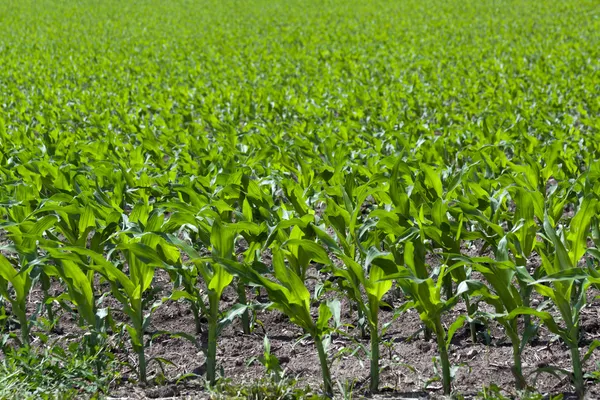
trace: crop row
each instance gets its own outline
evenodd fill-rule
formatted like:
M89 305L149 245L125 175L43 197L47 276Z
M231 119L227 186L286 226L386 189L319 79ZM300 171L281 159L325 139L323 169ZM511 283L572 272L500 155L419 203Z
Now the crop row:
M390 290L401 292L404 306L396 311L417 310L426 338L435 338L445 394L452 391L449 351L454 334L465 327L476 341L476 323L499 324L512 346L515 387L525 391L530 384L522 369L522 353L543 326L571 350L571 369L546 369L568 375L579 397L584 395L585 364L598 342L582 348L580 318L592 287L600 288L600 150L599 54L598 22L593 1L367 1L357 5L344 0L267 2L255 0L238 4L202 2L62 2L47 0L0 3L0 296L3 352L31 345L44 318L54 325L63 309L77 316L88 354L109 353L108 332L126 332L137 357L136 368L141 383L149 379L148 332L154 312L167 301L187 303L195 319L195 333L165 332L191 341L205 353L209 385L217 381L217 348L223 327L238 318L245 333L251 333L259 307L252 295L254 288L269 297L268 307L282 313L311 337L320 361L324 393L333 395L328 349L331 335L348 327L340 325L341 303L357 309L352 331L370 340L370 391L379 390L381 323L378 312ZM154 304L156 270L170 277L169 293ZM222 292L232 285L239 298L230 309L221 304ZM43 293L42 306L33 311L28 299L36 287ZM466 304L466 312L456 315L458 303Z
M245 332L249 333L252 304L246 297L247 285L258 286L269 295L270 307L281 311L313 338L321 363L325 393L333 393L324 342L334 327L329 321L340 313L340 302L323 299L323 293L331 290L355 303L359 313L356 324L369 333L371 344L371 391L378 391L380 325L377 317L383 296L396 284L419 314L429 333L436 336L446 394L451 390L448 350L453 335L465 322L480 319L498 321L513 345L515 385L520 389L526 388L520 355L541 324L561 338L571 351L573 368L570 374L578 394L584 395L582 362L592 353L580 354L579 314L586 303L588 286L600 284L598 265L600 171L596 167L574 175L561 148L550 146L540 161L518 164L508 161L505 169L498 166L505 155L501 148L490 146L475 159L450 174L424 162L407 162L390 157L369 167L346 165L333 169L295 171L259 180L248 167L229 173L220 170L210 178L192 178L187 185L169 183L164 175L135 174L117 164L95 167L91 177L74 170L28 167L31 183L15 182L2 206L7 216L3 226L11 243L0 257L0 293L21 326L20 344L29 346L31 321L26 309L31 286L39 283L46 292L51 282L59 282L65 293L44 299L45 309L51 319L55 302L76 308L81 326L93 333L87 338L90 351L95 352L108 325L107 313L97 307L105 282L129 319L124 325L137 355L140 381L147 381L144 332L156 307L144 301L158 267L168 272L174 287L169 299L189 302L196 322L196 334L208 329L207 380L213 385L216 378L216 348L221 324L240 314ZM307 288L307 271L313 267L330 277L313 296ZM234 310L221 311L219 304L224 288L235 284L239 298ZM468 311L449 326L442 325L442 317L460 301L466 301ZM468 256L464 251L470 243L480 243L483 256ZM536 308L530 303L534 291L545 299ZM532 255L540 255L541 265L531 268ZM492 305L494 312L480 310L481 302ZM316 316L310 305L320 303ZM440 261L430 266L428 255Z

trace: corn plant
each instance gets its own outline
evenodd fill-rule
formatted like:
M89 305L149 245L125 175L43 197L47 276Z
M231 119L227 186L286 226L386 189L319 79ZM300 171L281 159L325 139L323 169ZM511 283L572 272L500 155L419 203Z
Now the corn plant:
M241 229L251 230L259 228L249 223L226 224L220 220L218 216L211 214L214 218L210 232L210 243L212 247L212 256L202 256L194 247L172 235L169 236L169 241L190 257L190 261L195 267L192 271L198 272L205 284L207 291L207 302L202 298L202 294L196 289L190 292L182 292L182 296L186 297L203 311L208 321L208 340L206 350L207 379L212 386L216 381L216 355L218 335L221 328L221 313L219 306L222 294L225 288L231 284L233 277L222 264L223 260L234 260L234 250L235 240ZM189 272L185 272L188 276L188 286L195 281L193 277L189 276ZM197 331L200 329L197 318ZM201 224L198 229L203 229Z
M498 321L504 329L511 343L513 351L513 365L511 370L515 379L516 388L520 390L527 388L527 383L522 371L522 353L525 346L539 328L534 324L527 324L521 335L517 320L518 314L512 311L528 308L524 304L519 285L515 285L515 275L521 274L520 282L529 282L534 281L525 270L517 270L515 264L508 260L500 261L485 257L476 257L472 258L460 257L463 262L474 270L482 274L491 287L491 291L482 283L470 281L468 284L475 293L470 293L471 297L476 294L481 295L483 301L495 307L495 313L489 313L478 311L477 315Z
M30 323L27 314L27 297L32 286L32 281L27 268L23 268L19 269L8 260L5 256L0 254L0 295L11 304L13 313L17 318L19 322L21 331L21 342L23 346L29 346L30 342ZM14 291L14 296L10 294L9 283Z
M579 324L581 311L586 305L586 290L592 282L586 272L578 267L579 262L586 252L587 246L587 239L592 218L597 210L598 200L593 197L584 197L577 213L571 221L567 231L559 235L548 215L544 220L544 230L546 238L551 246L549 250L541 252L542 258L542 266L548 275L530 283L538 293L550 299L560 314L564 327L560 326L549 313L542 314L525 309L523 313L538 315L542 320L549 330L561 337L569 348L571 355L572 370L569 374L575 387L576 394L579 398L583 398L585 393L582 359L579 349L580 331Z
M412 240L408 240L404 243L403 254L403 265L397 265L398 272L385 276L385 279L396 279L400 287L409 297L414 307L419 313L420 318L435 335L442 368L442 380L444 394L451 394L451 368L448 351L452 338L457 330L464 324L466 317L461 315L446 329L442 322L442 315L453 308L462 296L469 293L470 287L467 280L462 283L454 296L448 299L443 299L442 294L444 278L453 271L446 264L433 271L429 270L425 262L425 247L421 240L422 236L415 233ZM461 268L460 263L455 263L452 268ZM391 253L388 257L390 261L396 262Z
M67 291L59 295L57 300L64 302L69 302L75 305L80 320L80 326L90 331L90 334L85 336L84 341L86 349L90 355L98 355L102 347L102 341L106 332L106 322L107 310L99 309L97 305L97 300L94 294L94 280L95 274L93 270L85 271L76 263L67 259L60 259L56 265L48 264L43 264L43 269L48 276L60 278L66 287ZM104 365L102 357L98 357L95 362L96 366L96 374L100 377Z
M368 236L366 228L351 238L352 245L348 246L346 238L341 238L342 243L346 243L346 248L339 247L334 238L329 237L327 233L314 224L313 229L321 241L325 243L332 255L340 260L344 264L338 267L334 262L330 268L334 276L342 279L336 280L342 292L356 304L360 311L359 315L364 317L368 326L370 338L370 389L371 393L377 393L379 389L380 332L379 321L379 312L383 296L391 289L393 281L384 279L386 274L392 274L396 272L394 264L380 257L386 254L380 252L376 247L365 248L365 244L377 242L377 231ZM352 257L347 255L353 251L356 255ZM341 233L339 226L334 232ZM374 261L380 261L381 265L377 265ZM363 291L366 295L366 301L363 296Z
M18 257L19 263L23 268L28 270L33 280L32 284L39 280L41 282L45 300L44 301L49 320L54 324L55 320L52 305L50 301L46 301L49 297L50 280L46 273L39 266L40 257L37 242L45 240L44 235L50 234L50 229L57 223L58 217L47 215L36 219L36 212L32 211L28 216L22 215L18 210L22 208L17 206L17 210L12 210L8 213L11 220L6 222L4 226L13 244L13 251ZM13 218L25 218L20 221ZM33 268L27 268L30 264Z
M29 344L29 337L30 325L26 313L27 296L33 285L33 268L37 269L40 276L46 300L48 296L49 281L47 276L40 268L41 257L39 256L37 244L38 240L43 240L42 235L57 222L57 218L53 216L47 216L40 218L34 222L29 214L27 217L19 222L15 221L5 223L4 226L14 244L14 252L18 256L16 260L18 267L13 266L3 255L1 260L3 272L2 286L4 287L3 297L9 300L13 306L13 311L16 315L21 326L21 338L25 346ZM15 297L8 295L7 288L9 282L15 290ZM49 320L54 321L52 308L48 305ZM21 218L25 215L18 216L17 210L11 211L12 218Z
M392 281L384 279L386 273L383 268L372 262L381 254L374 248L370 248L363 266L343 254L336 254L344 263L344 268L333 267L333 275L343 278L340 282L343 291L361 308L362 312L368 323L370 338L370 389L371 393L377 393L379 389L380 330L379 323L379 311L382 304L382 298L392 287ZM365 301L362 294L363 289L366 294L367 300ZM387 273L391 274L395 272L391 268Z
M147 382L147 362L145 354L145 345L144 334L150 321L149 307L146 303L144 295L151 286L156 266L168 268L170 264L175 263L179 257L177 249L167 243L160 236L150 233L154 231L160 231L165 216L157 212L151 215L145 226L147 233L142 232L138 237L129 237L123 233L119 235L119 243L113 250L122 252L127 262L127 274L97 252L79 247L66 246L53 248L49 246L45 248L51 258L61 261L69 261L78 265L82 268L99 273L111 286L111 293L122 305L122 310L129 318L131 324L124 324L131 339L133 348L138 357L138 372L141 382ZM161 248L162 255L158 254L155 250Z
M451 266L451 273L445 276L444 291L447 299L453 297L453 281L458 285L470 278L470 271L458 265L452 267L451 259L451 254L460 254L462 250L461 247L464 242L476 239L480 236L477 232L469 232L466 228L464 215L458 206L450 207L441 199L437 199L432 205L430 215L431 221L431 225L423 225L423 230L425 234L431 241L434 248L441 248L444 252L443 264ZM469 316L472 317L477 307L471 304L471 299L466 293L464 299ZM477 343L477 334L475 322L471 318L470 327L471 339L473 343Z
M369 227L369 223L361 218L361 208L368 198L381 192L380 188L372 188L379 182L371 182L358 186L358 182L347 176L345 180L345 186L331 188L331 198L327 199L327 207L323 217L327 224L335 233L334 241L339 242L333 248L337 256L343 259L345 263L351 263L365 266L368 252L363 248L362 236ZM361 335L365 338L365 317L364 312L365 308L361 306L362 300L352 297L357 302L358 316L358 324L361 330ZM326 238L322 230L318 228L317 232L322 240L333 242ZM338 205L334 199L342 201L344 206ZM367 322L372 325L373 321ZM376 361L379 356L375 355ZM374 383L377 384L377 378Z
M311 315L311 298L310 293L303 282L293 269L286 266L283 254L279 249L273 249L273 278L266 277L251 266L225 259L220 260L231 273L238 275L247 282L259 285L267 292L273 308L282 312L295 324L302 328L314 341L319 358L325 394L329 397L333 396L333 385L326 352L325 340L327 335L331 330L328 320L337 315L339 319L339 302L320 302L316 319Z

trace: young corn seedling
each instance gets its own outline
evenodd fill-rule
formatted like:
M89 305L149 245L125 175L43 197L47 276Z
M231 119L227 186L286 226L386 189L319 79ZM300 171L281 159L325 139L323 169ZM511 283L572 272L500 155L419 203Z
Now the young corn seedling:
M105 249L101 246L117 231L118 223L121 219L121 214L111 207L95 203L91 194L82 192L76 197L61 193L55 195L46 201L32 214L37 217L48 213L39 220L53 218L57 221L53 225L53 229L48 229L45 235L47 239L41 237L37 240L42 245L56 246L60 244L67 246L75 246L83 248L90 248L100 253ZM43 267L39 275L42 282L42 288L47 296L50 281L46 271ZM47 301L47 306L49 317L52 321L52 303Z
M464 220L464 215L458 206L450 207L442 199L438 199L431 205L430 215L426 216L431 219L432 225L423 225L423 230L427 238L431 240L433 247L443 249L445 253L443 263L451 266L451 254L461 254L461 246L465 240L472 240L479 237L478 232L469 232L466 228ZM458 285L470 278L470 270L460 266L451 268L451 273L446 275L444 286L444 291L447 299L453 297L453 281ZM469 325L470 329L471 339L473 343L477 343L477 335L476 324L472 319L477 307L471 303L469 296L465 295L464 299L466 306L471 321Z
M526 268L527 261L535 246L538 226L534 218L541 209L542 199L536 196L536 192L531 192L521 187L512 187L510 191L511 196L516 205L513 215L504 212L509 191L502 189L491 194L488 190L483 190L480 186L469 183L471 189L485 199L489 205L482 210L459 200L458 205L474 226L472 234L484 240L484 245L480 252L488 248L492 250L497 261L510 261L518 271L522 271L525 276L529 275ZM532 290L527 281L519 280L522 274L518 273L515 277L519 283L519 290L523 305L528 306ZM529 315L524 315L524 321L528 332L535 328L531 325ZM506 229L498 222L503 219L508 219ZM534 276L538 276L543 270L539 269L534 272ZM512 177L506 177L510 181Z
M371 393L377 393L379 389L380 332L379 323L379 312L383 296L391 289L393 281L384 279L385 275L392 274L397 271L394 263L381 257L385 255L372 246L366 252L363 245L372 242L376 242L377 232L372 232L371 235L366 235L366 231L362 231L361 237L356 237L356 248L360 255L356 257L349 257L325 231L318 227L313 225L314 230L322 242L326 244L330 252L342 262L344 266L338 266L334 264L330 267L334 276L342 278L337 281L341 289L358 307L368 326L370 337L370 389ZM363 242L358 242L362 236L372 236ZM363 295L363 291L366 295L366 300Z
M425 261L425 246L422 242L422 235L418 234L404 243L403 258L403 265L397 265L398 272L385 277L385 279L395 279L409 297L424 323L435 334L442 368L442 380L444 394L449 395L451 391L451 368L448 351L454 333L464 324L466 317L461 316L446 329L442 322L442 315L453 308L461 297L468 294L471 289L468 281L464 281L459 287L456 294L449 299L443 299L442 294L444 278L452 272L452 268L459 268L463 266L456 262L451 268L444 265L430 273ZM386 258L393 262L397 262L391 255Z
M207 286L209 302L209 312L207 316L209 326L207 356L207 379L212 386L216 381L216 357L219 315L219 303L224 289L231 283L233 276L227 272L225 268L217 262L213 262L210 266L211 270L205 269L203 277ZM234 241L236 233L233 229L223 226L219 220L214 220L211 233L212 252L213 256L223 259L232 259L234 252Z
M216 206L221 220L225 222L231 223L237 220L242 219L247 222L253 222L255 210L260 218L266 218L271 215L272 199L264 193L256 182L238 170L238 171L227 176L226 184L218 193L218 199L229 206L220 205ZM243 333L250 334L250 318L247 305L246 285L242 282L238 281L236 286L236 290L238 295L238 304L244 308L241 317ZM242 205L242 213L235 211L235 204L238 203Z
M320 363L325 395L333 397L333 387L326 350L325 339L330 331L329 320L333 317L339 318L339 301L333 301L320 304L316 321L311 314L311 298L310 293L304 283L292 268L286 267L283 253L275 247L273 253L273 274L275 279L269 278L252 266L225 259L221 260L222 264L233 274L237 275L245 281L262 287L267 293L272 303L272 308L283 312L292 322L300 327L314 340Z
M375 259L381 255L377 249L371 248L368 252L364 265L360 265L352 259L340 253L335 254L344 262L344 267L332 267L334 276L345 278L339 282L343 290L362 310L362 314L367 320L370 336L370 390L373 394L379 391L379 373L380 345L379 310L382 304L382 298L392 287L392 281L384 279L386 273L383 267L374 263ZM393 267L387 270L387 274L394 274ZM362 294L363 289L366 294L366 302ZM380 263L390 268L389 263Z
M28 347L30 343L30 323L27 314L27 304L28 296L32 286L32 282L29 269L17 269L4 255L0 254L0 295L11 304L13 313L17 318L19 322L21 331L21 344ZM14 291L14 296L10 293L9 284Z
M194 243L201 243L206 250L212 248L211 239L212 221L217 219L230 228L236 225L234 239L238 232L242 234L248 243L248 247L244 253L244 258L253 259L261 249L263 242L267 239L266 226L254 222L272 216L271 210L272 202L255 181L250 180L240 171L235 173L221 175L218 180L224 185L214 195L213 200L201 194L193 187L179 187L182 199L188 202L173 202L165 205L170 209L176 212L171 216L169 223L172 229L180 230L184 234ZM192 267L184 266L180 271L177 281L184 285L185 290L172 294L178 298L184 297L190 302L196 323L196 332L200 333L201 329L200 318L201 314L207 314L208 310L196 285L198 274L205 276L198 271L198 265ZM246 334L250 333L250 319L246 295L246 286L241 282L237 282L238 303L243 309L241 316L243 330ZM196 253L192 258L198 260L202 258L192 246L187 249ZM241 205L241 212L237 211L234 207L238 201ZM204 263L199 261L200 266Z
M354 189L349 193L347 187L339 186L333 191L332 196L343 199L343 207L339 205L331 198L327 199L327 207L323 216L328 226L335 232L335 238L340 245L334 243L322 229L316 227L315 231L322 241L333 243L332 249L345 262L351 260L354 264L365 265L367 253L361 242L361 237L370 228L369 224L375 225L374 221L367 222L362 217L362 207L368 198L382 192L381 188L372 188L378 182L371 182L354 188L357 183L350 176L346 181L346 185ZM365 326L367 319L364 314L364 308L360 305L363 301L353 297L356 302L358 313L358 324L361 330L361 336L366 338Z
M67 259L61 259L56 265L46 264L43 266L44 270L49 276L60 277L61 281L66 285L67 291L59 296L59 301L66 301L74 304L76 308L81 321L80 324L82 327L90 330L90 335L86 335L84 338L85 343L90 355L98 354L101 345L101 341L106 329L105 321L106 311L98 309L93 286L95 272L91 270L86 272L76 263ZM99 377L102 372L103 363L100 357L96 363L96 373Z
M77 264L82 268L88 268L97 272L101 275L111 284L112 294L123 305L123 310L129 317L132 325L125 325L130 335L133 347L138 356L138 373L140 381L145 383L147 379L146 370L146 360L144 350L144 341L143 337L145 321L144 310L142 304L142 294L150 287L149 275L140 269L142 262L134 261L129 277L114 265L99 254L89 250L76 247L63 247L59 248L45 248L50 257L56 260L65 260ZM87 258L85 263L81 260L81 256Z
M528 283L536 277L540 276L544 270L540 268L534 271L534 278L530 276L527 267L527 262L536 244L537 224L534 219L534 215L541 209L539 204L544 202L536 194L521 187L513 187L510 191L516 207L508 226L510 230L501 237L500 232L504 232L503 228L492 221L496 220L502 200L507 195L506 191L499 192L492 200L497 211L491 215L492 220L488 219L483 213L475 214L475 219L495 234L487 235L485 230L478 231L485 239L487 244L494 252L495 260L487 257L458 257L476 271L481 272L492 288L494 295L483 288L479 289L484 301L489 303L496 308L496 315L480 312L478 314L498 321L504 328L511 341L513 349L513 365L512 369L517 389L525 389L527 385L522 369L521 355L525 345L536 334L538 326L530 321L530 315L524 315L525 327L521 334L518 328L516 316L508 317L514 310L523 307L528 309L532 288Z
M281 382L284 377L284 371L281 367L280 362L276 355L271 352L271 345L267 335L265 335L263 341L263 355L258 357L254 357L249 360L247 364L250 365L257 360L266 370L267 374L277 383Z
M8 210L7 214L10 221L1 225L7 232L12 244L13 249L18 255L19 264L27 270L27 266L36 264L36 266L31 268L29 273L33 281L33 286L38 280L41 284L44 295L44 302L48 317L52 324L56 323L51 302L49 300L50 279L39 264L38 241L45 241L44 234L51 236L51 228L54 227L59 219L55 216L49 215L38 217L37 212L32 210L29 214L25 215L25 208L21 206L16 206L12 205Z
M53 227L58 218L54 216L45 216L33 222L31 217L33 213L26 217L19 212L20 208L18 207L14 210L8 210L12 218L25 218L19 222L15 221L3 224L13 244L14 250L18 255L18 270L3 256L0 260L2 271L2 290L6 290L9 282L15 290L15 297L9 296L7 292L1 294L13 304L13 310L21 326L21 338L24 345L29 345L30 322L26 315L26 309L27 297L34 283L34 268L40 278L45 296L45 302L48 298L49 278L41 267L40 258L37 245L38 241L43 241L43 234ZM54 315L51 306L47 306L48 316L51 322L54 323Z
M154 212L148 219L144 229L132 229L128 232L131 236L123 232L113 239L118 241L118 245L108 255L109 259L115 251L121 251L127 262L128 275L121 271L117 266L97 252L79 247L68 246L54 248L48 247L44 248L53 259L71 261L87 271L92 270L100 274L111 286L111 294L122 304L122 310L129 318L131 325L125 325L131 339L133 348L138 357L138 373L140 381L144 383L147 381L147 362L145 352L144 334L150 322L150 313L146 313L148 307L143 294L151 287L156 267L169 268L178 261L179 251L159 236L150 232L160 232L165 216L158 212ZM138 230L138 235L132 232Z
M210 313L207 304L208 300L205 296L200 284L204 276L205 263L211 260L205 256L201 256L197 248L187 242L203 243L204 248L208 248L204 243L210 243L210 228L209 222L202 218L197 218L189 204L172 203L168 205L172 213L166 223L166 232L176 231L176 234L167 234L165 238L190 258L189 262L184 262L168 270L171 280L176 288L162 301L176 301L183 299L189 304L194 318L195 332L197 338L203 331L203 324L202 319ZM193 342L197 344L195 338Z
M517 314L510 314L517 309L525 308L518 285L515 285L514 277L519 273L528 275L526 270L518 272L514 263L508 260L500 261L485 257L459 257L455 260L463 262L475 271L482 274L491 287L492 292L484 285L470 280L468 284L475 293L470 293L470 296L480 295L484 301L495 307L495 314L478 311L477 315L498 321L504 329L511 342L513 350L513 366L511 370L515 379L516 388L520 390L527 388L527 383L522 370L522 354L524 347L539 328L533 324L527 325L522 335L517 323Z
M207 289L207 302L203 301L202 294L197 289L185 295L204 312L208 321L208 338L206 352L207 381L213 386L216 382L216 377L217 366L216 359L218 334L221 327L221 313L219 306L223 290L233 281L233 277L223 265L223 261L234 261L234 252L235 240L240 230L247 230L255 233L259 226L249 223L226 224L220 220L218 216L210 213L213 218L210 233L210 243L212 247L212 256L203 256L192 246L172 235L168 235L169 241L190 257L190 262L194 264L196 270L203 279ZM198 225L198 229L202 229L204 225Z
M520 308L513 310L509 316L521 314L528 314L538 316L551 332L559 336L569 348L571 355L572 371L556 370L568 374L571 378L578 398L583 399L585 394L583 363L591 354L590 352L582 359L579 348L580 330L580 314L586 303L587 289L592 283L598 283L597 279L592 276L584 269L578 267L578 263L586 252L591 220L597 211L599 202L596 197L589 195L584 197L576 214L571 221L568 228L558 233L549 217L545 215L544 224L545 239L548 243L547 249L540 252L542 259L542 266L547 274L541 279L533 280L529 282L539 294L548 298L556 306L562 321L563 327L548 313L528 308Z

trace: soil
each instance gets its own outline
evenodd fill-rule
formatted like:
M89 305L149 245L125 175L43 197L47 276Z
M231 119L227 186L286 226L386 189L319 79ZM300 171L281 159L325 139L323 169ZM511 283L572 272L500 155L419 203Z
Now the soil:
M315 348L311 340L304 337L302 330L289 323L286 316L276 311L263 311L256 316L260 321L252 334L244 335L238 320L224 330L219 338L218 361L226 377L234 384L251 384L267 374L259 363L248 365L249 360L262 355L264 334L269 337L272 351L279 359L288 376L297 379L300 386L308 385L318 392L320 384L320 370ZM381 394L371 397L376 399L407 398L433 399L442 397L442 384L436 377L433 361L437 354L435 338L426 341L421 331L422 325L417 312L413 310L406 311L393 320L395 309L402 305L402 299L387 299L393 308L380 310L381 324L391 323L381 339ZM450 351L451 363L458 366L453 385L454 390L467 398L474 398L482 388L493 384L503 389L503 395L517 396L510 367L512 363L512 348L499 326L492 325L480 331L477 343L472 343L468 326L464 325L454 336ZM115 398L208 398L201 381L194 380L177 383L176 378L185 374L203 372L204 355L188 340L165 337L152 342L147 356L164 358L172 362L175 366L166 366L167 384L144 388L133 385L123 385L114 389L110 395ZM570 365L570 353L565 345L542 327L536 340L525 348L523 355L524 374L531 374L527 381L542 394L565 394L565 399L572 398L570 382L562 376L556 377L548 373L535 374L535 370L549 365L568 369ZM368 394L369 376L369 359L363 351L352 352L360 346L369 347L368 338L361 338L360 329L347 329L347 335L333 336L329 350L329 356L337 355L330 366L334 381L354 383L354 397ZM194 330L194 319L185 304L171 302L160 308L153 317L153 330L182 331L192 334ZM594 291L590 296L590 303L582 314L582 354L586 353L590 343L600 337L600 301L593 299L599 293ZM357 318L348 301L342 301L342 323L352 324ZM224 293L222 308L226 309L235 303L236 293L231 287ZM465 304L460 304L444 318L447 326L465 311ZM600 354L594 353L585 365L586 372L596 371ZM600 386L588 381L587 391L589 398L600 398Z
M247 364L252 358L262 355L264 334L269 337L272 351L279 359L288 377L296 379L300 387L310 386L318 394L320 389L320 368L314 345L299 328L289 323L287 317L277 311L261 311L257 315L254 332L244 335L237 319L220 334L218 345L218 363L225 377L234 384L251 384L266 376L264 368L258 363ZM371 397L375 399L434 399L443 397L441 381L437 379L433 361L437 354L435 338L424 340L422 325L416 310L408 310L394 318L394 312L404 303L402 298L390 295L386 299L392 308L381 308L380 319L382 326L389 323L381 342L381 361L380 394ZM500 327L492 324L479 332L477 344L472 342L467 325L458 330L452 341L450 352L451 364L458 366L453 383L454 390L466 398L474 398L483 387L497 385L505 396L517 397L510 367L512 363L512 349ZM210 398L201 379L178 379L186 375L203 373L205 360L202 352L188 340L163 335L153 339L147 349L147 357L168 360L169 364L163 364L165 375L159 384L151 383L145 387L125 381L115 383L108 397L114 399L195 399ZM523 355L523 367L529 383L543 394L565 394L565 399L572 398L572 388L567 378L546 373L535 374L536 370L549 365L569 369L570 357L567 347L542 327L537 338L525 348ZM360 329L342 328L345 333L333 337L327 353L333 358L331 372L335 382L352 383L354 399L368 394L369 376L369 359L359 347L369 348L368 338L361 338ZM182 302L166 302L153 315L150 331L184 332L193 335L195 324L189 306ZM591 343L600 338L600 301L595 299L600 293L594 289L589 293L589 304L581 314L581 354L585 354ZM65 314L61 317L60 328L50 336L56 339L79 340L81 332L73 318ZM354 324L357 314L345 299L342 303L342 319L344 324ZM163 296L171 290L168 274L157 269L155 284L162 286ZM237 296L233 288L229 286L223 295L221 307L224 311L235 303ZM465 311L465 304L459 304L444 320L447 327ZM588 372L597 371L600 353L594 352L583 368ZM590 380L586 385L589 399L600 398L600 386ZM42 294L38 287L31 294L31 312L39 304ZM126 350L117 356L134 364L136 360L132 352ZM149 363L149 378L156 377L161 371L156 363ZM107 306L119 308L114 299L107 299ZM266 301L248 292L249 300ZM51 291L58 292L63 289L56 285Z

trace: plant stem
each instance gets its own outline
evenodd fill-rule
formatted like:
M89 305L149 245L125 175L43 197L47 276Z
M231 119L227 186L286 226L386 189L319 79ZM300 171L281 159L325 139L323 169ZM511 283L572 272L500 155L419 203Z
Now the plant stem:
M445 338L445 330L443 327L440 317L436 317L435 324L436 336L438 344L438 350L439 350L442 367L443 389L445 395L449 395L451 391L451 383L450 366L447 349Z
M240 280L237 285L238 301L240 304L247 305L246 288L245 284ZM243 313L241 317L242 321L242 326L244 334L251 334L250 326L250 322L249 313L247 309Z
M50 296L49 292L50 286L50 281L48 276L43 272L40 279L42 284L42 288L44 296L45 307L47 312L48 318L52 325L54 325L55 321L55 317L53 309L52 302L45 303ZM56 322L58 325L58 320Z
M519 337L518 330L517 322L516 318L502 323L505 329L505 331L511 342L513 347L513 366L511 367L511 371L515 379L515 385L518 390L526 389L527 383L522 373L522 368L521 341Z
M525 289L521 295L522 297L523 307L530 307L530 298L532 289L528 286L529 287L525 287ZM527 314L523 316L524 330L528 330L527 329L531 324L531 316Z
M140 329L138 335L138 340L142 343L137 350L139 365L139 375L141 383L146 383L147 379L147 369L145 356L144 345L143 331L144 330Z
M145 384L147 381L147 368L145 355L144 336L144 319L143 310L140 303L139 306L138 321L133 321L135 332L139 345L135 345L134 348L138 356L138 360L139 366L138 365L139 378L141 382Z
M520 346L521 344L519 340L515 338L511 338L512 343L513 347L513 365L511 371L515 379L516 390L522 390L526 388L526 382L524 377L522 373L522 364Z
M423 331L424 339L426 341L432 340L431 339L431 330L426 324Z
M473 343L477 343L477 333L476 324L473 320L469 323L470 333L471 339ZM470 317L474 312L476 310L473 310L469 300L469 298L466 294L464 297L467 311Z
M315 336L314 338L321 366L322 375L323 379L324 389L325 394L329 397L333 397L333 389L331 377L328 364L327 355L326 355L322 340L320 336Z
M207 355L206 363L207 371L207 380L211 386L215 384L216 380L216 360L217 340L218 318L218 298L212 293L209 297L210 305L209 328L208 334Z
M139 368L140 380L142 383L146 383L147 379L146 363L145 354L143 347L138 351L139 363Z
M578 344L578 336L575 335L575 339L571 345L570 351L571 351L572 362L573 370L573 382L575 387L575 391L578 399L584 399L585 391L583 375L583 372ZM578 329L574 328L576 329L578 335Z
M23 345L28 347L30 345L29 330L30 332L29 326L29 322L27 318L26 314L24 310L22 310L18 313L18 317L21 330L21 335L23 343Z
M371 374L370 389L371 393L377 393L379 384L379 364L380 352L379 345L378 322L378 317L376 312L374 315L374 324L370 324L371 336L371 355L370 376Z
M87 343L87 349L92 356L97 353L100 336L98 332L95 327L94 329L89 337L89 341ZM95 361L96 373L97 377L101 377L102 369L102 365L103 365L102 361L99 356Z
M448 274L443 277L443 286L446 297L446 299L448 299L452 298L453 294L453 290L452 283L453 285L452 279L452 275Z
M59 321L55 320L55 315L53 309L52 303L48 303L47 302L46 307L48 318L53 327L58 328L53 324L58 324L58 322ZM49 297L48 296L48 294L46 291L44 294L45 298Z
M529 283L518 279L519 286L519 290L522 301L524 307L530 307L530 301L531 295L533 291L533 287L528 284ZM524 330L525 332L532 323L530 315L526 314L527 315L523 315ZM526 258L518 257L517 264L522 267L526 267Z

